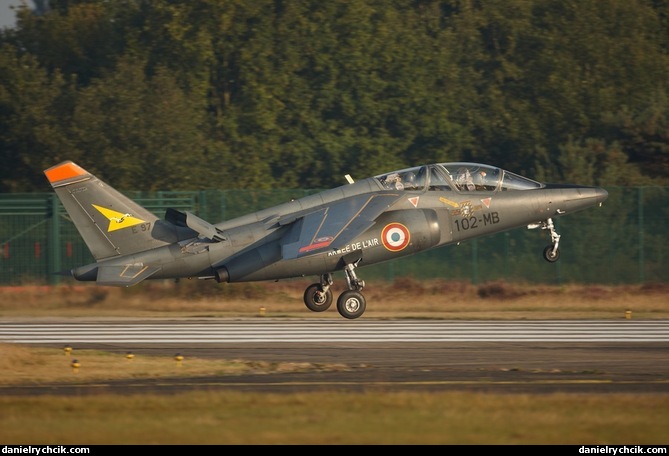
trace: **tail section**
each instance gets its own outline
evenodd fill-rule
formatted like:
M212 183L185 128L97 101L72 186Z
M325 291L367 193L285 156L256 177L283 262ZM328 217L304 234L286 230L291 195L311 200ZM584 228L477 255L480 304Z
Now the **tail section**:
M160 221L158 217L103 182L72 161L66 161L43 171L96 261L142 252L174 242L176 237L172 226Z

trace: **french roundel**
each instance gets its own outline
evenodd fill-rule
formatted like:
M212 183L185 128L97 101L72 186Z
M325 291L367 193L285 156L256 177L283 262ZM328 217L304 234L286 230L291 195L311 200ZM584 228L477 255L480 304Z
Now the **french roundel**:
M383 228L382 233L382 242L385 248L390 251L397 252L402 250L410 243L410 232L405 226L399 223L390 223Z

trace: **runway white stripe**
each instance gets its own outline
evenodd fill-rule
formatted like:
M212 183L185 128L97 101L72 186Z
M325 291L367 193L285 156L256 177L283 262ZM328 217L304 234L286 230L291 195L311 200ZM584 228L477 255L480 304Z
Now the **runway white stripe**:
M99 323L76 322L51 324L19 323L0 323L0 342L33 344L114 343L254 343L386 342L579 342L669 342L669 321L619 321L613 322L591 321L530 322L524 321L485 322L383 321L364 322L354 321L348 322L322 320L316 321L280 321L268 319L261 322L250 320L198 322L126 323L121 322Z

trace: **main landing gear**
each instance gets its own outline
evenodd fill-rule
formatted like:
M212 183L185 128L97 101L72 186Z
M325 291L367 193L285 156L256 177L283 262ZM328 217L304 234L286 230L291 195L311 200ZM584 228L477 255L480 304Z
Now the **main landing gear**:
M552 244L545 247L543 254L545 260L552 263L557 261L560 256L560 252L558 248L560 236L556 231L552 219L548 217L548 219L539 223L536 223L528 226L529 229L541 228L543 230L549 230Z
M354 270L358 262L346 264L344 271L346 275L348 290L342 292L337 301L337 309L341 316L348 319L355 319L361 316L364 312L366 308L366 301L361 292L365 285L364 281L357 277ZM304 295L304 301L308 309L317 312L321 312L327 310L332 303L333 299L332 292L330 288L333 283L332 275L329 272L321 276L319 283L315 283L306 288Z

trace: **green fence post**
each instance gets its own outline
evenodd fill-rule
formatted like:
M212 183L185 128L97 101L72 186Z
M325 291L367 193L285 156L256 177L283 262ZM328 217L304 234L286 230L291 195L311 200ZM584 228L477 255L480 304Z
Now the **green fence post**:
M48 201L50 202L51 224L49 247L48 251L49 253L48 282L54 285L60 283L60 276L56 273L60 270L62 263L62 255L60 229L60 218L59 211L60 207L59 200L56 195L51 195Z
M477 239L473 239L472 242L472 283L477 285L479 280L478 275L478 246Z
M503 276L505 280L509 280L509 269L510 267L509 262L510 248L509 250L510 238L510 234L508 231L504 233L504 244L503 253L504 251L503 268L504 272Z
M644 237L643 233L644 223L643 198L643 187L639 187L638 192L638 227L639 225L638 234L639 256L639 275L640 283L644 283L645 279L644 268Z
M198 205L197 204L198 209L196 213L199 217L203 218L210 221L212 223L217 223L220 221L213 218L210 214L206 192L202 190L198 192L196 197Z

